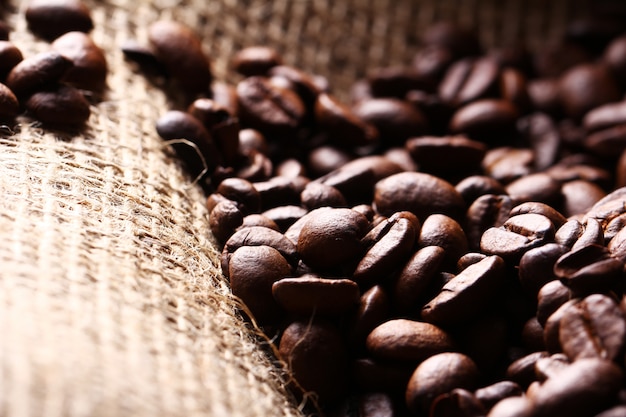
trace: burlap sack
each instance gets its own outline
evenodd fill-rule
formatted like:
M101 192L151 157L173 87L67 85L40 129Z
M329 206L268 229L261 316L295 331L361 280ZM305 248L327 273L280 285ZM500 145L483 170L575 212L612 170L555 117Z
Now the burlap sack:
M103 100L93 107L87 129L73 134L50 132L21 119L19 126L5 126L0 141L0 416L288 416L301 414L300 406L284 389L288 377L263 340L242 318L219 270L218 254L210 238L203 196L155 132L154 121L170 107L164 94L125 62L119 47L126 38L145 40L148 23L160 18L177 19L193 27L203 38L218 80L235 80L228 72L228 60L239 47L268 42L283 52L287 62L328 77L339 94L368 67L408 62L417 45L417 36L425 25L442 17L478 25L484 42L491 44L533 34L531 43L555 34L573 13L584 14L583 2L544 1L442 1L352 0L348 1L166 0L88 1L95 23L94 40L105 49L110 66L108 90ZM11 38L26 55L49 47L29 34L18 3L4 15L15 28Z

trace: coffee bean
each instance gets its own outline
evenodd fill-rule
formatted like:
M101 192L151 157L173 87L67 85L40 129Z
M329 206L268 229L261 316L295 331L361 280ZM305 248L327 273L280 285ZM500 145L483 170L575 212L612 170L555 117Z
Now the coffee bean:
M25 16L28 27L33 33L49 41L51 41L63 34L70 31L91 32L93 25L89 8L81 0L30 0L27 4L25 12Z
M462 417L473 417L485 415L485 411L481 403L476 399L472 393L464 389L458 388L446 393L442 394L436 397L433 401L430 408L430 416L435 417L455 416Z
M517 383L507 380L503 380L482 388L478 389L474 392L475 398L481 402L485 410L489 410L500 401L506 398L513 397L521 397L524 391Z
M358 349L365 345L365 340L372 330L385 321L389 319L390 311L390 302L386 291L381 285L375 285L360 296L359 305L357 310L354 315L349 336L350 341L353 348Z
M304 391L312 391L318 395L318 400L323 404L333 403L341 399L347 389L346 372L347 365L346 350L340 332L333 326L322 321L304 322L295 321L285 328L279 344L279 355L288 365L295 378Z
M230 236L234 233L237 228L243 224L244 215L235 202L229 200L225 200L218 203L211 212L209 219L209 226L213 235L221 243L226 242Z
M490 194L500 195L505 194L505 189L498 181L490 177L481 175L473 175L465 178L456 184L455 188L463 198L468 207L477 199L483 195Z
M499 256L492 256L468 267L446 284L438 295L421 309L421 318L426 321L440 325L466 322L477 315L482 309L486 308L501 286L503 282L505 263Z
M276 49L265 46L251 46L240 50L235 54L232 60L232 66L234 70L246 77L257 75L267 75L268 71L273 67L282 64L282 58Z
M282 254L277 250L269 246L259 245L261 246L242 246L233 252L228 264L228 274L233 294L241 299L253 315L255 320L261 324L271 323L279 319L282 311L279 305L272 296L272 286L275 282L292 274L292 268Z
M47 51L29 57L23 60L13 67L9 73L6 80L6 84L18 97L22 97L46 87L54 84L61 79L72 66L72 61L66 58L56 51Z
M562 352L559 336L559 330L561 321L569 309L574 307L580 300L579 298L571 298L559 306L546 320L544 326L544 340L547 351L551 353L557 353ZM550 283L546 285L552 284Z
M528 149L522 149L507 147L500 147L489 150L483 159L482 164L483 170L485 174L493 178L503 184L507 184L517 179L528 175L534 171L534 154L532 150Z
M294 223L305 215L307 214L308 210L300 206L292 205L288 205L284 206L281 206L269 209L263 212L262 214L267 217L274 221L279 227L281 231L285 231Z
M23 56L19 48L11 42L4 40L0 40L0 79L4 80L8 74L17 64L23 60Z
M450 122L449 128L451 132L467 134L471 139L497 145L503 145L511 142L515 128L515 123L518 116L518 111L510 101L495 99L481 99L465 105L455 112Z
M511 217L514 216L527 213L534 213L538 214L543 215L549 219L557 230L567 222L567 219L560 213L552 207L544 203L531 201L529 202L523 203L513 208L510 213Z
M26 101L24 105L28 112L41 122L47 125L55 127L80 127L88 120L91 112L89 104L80 91L70 86L63 85L59 85L45 90L39 91L31 95Z
M358 146L366 145L374 143L378 138L378 132L374 125L367 123L362 120L347 106L331 95L323 93L319 95L315 103L315 118L317 123L322 127L326 129L332 141L339 145Z
M427 124L425 119L421 112L411 105L403 100L388 98L375 98L361 101L352 108L357 117L365 122L375 126L381 138L385 138L386 144L397 144L401 143L408 138L418 136L424 134L427 129Z
M447 352L434 355L422 362L415 370L409 382L406 392L406 404L415 413L423 413L429 410L432 402L438 395L446 393L456 388L473 389L478 383L479 371L475 363L467 356L460 353Z
M250 214L245 216L241 225L237 230L248 227L253 227L257 226L264 227L280 232L278 225L272 220L265 216L261 214Z
M520 386L524 388L528 387L533 382L536 380L535 369L535 365L538 360L550 356L547 351L537 351L524 356L512 362L507 368L505 376L507 380L510 380L516 383Z
M422 225L418 240L419 247L432 246L438 246L444 249L445 253L443 266L451 270L455 267L459 258L468 251L468 243L464 232L460 224L450 217L440 214L432 214L425 219Z
M106 83L107 69L107 61L103 50L86 34L82 32L75 31L66 33L55 40L51 45L52 49L58 52L66 58L72 61L72 66L63 76L63 81L78 88L91 91L100 92L104 89Z
M414 314L420 310L427 301L427 290L431 284L435 279L435 275L439 272L445 256L445 250L437 246L427 246L416 251L406 263L402 269L394 283L394 290L393 294L394 304L394 308L401 314Z
M502 98L514 104L514 105L522 115L523 114L527 113L531 108L530 98L528 93L526 76L519 70L512 68L502 68L499 79L499 88Z
M509 219L510 213L514 206L512 199L506 195L485 194L477 198L469 207L466 214L465 228L468 241L468 245L471 250L476 250L480 249L480 243L483 233L491 227L500 227Z
M457 262L457 273L462 271L471 265L479 262L487 257L487 255L480 253L472 252L468 252L461 257Z
M360 213L344 208L325 208L311 212L303 226L297 242L297 250L304 262L311 267L323 269L332 268L355 260L362 252L361 238L365 235L368 225L367 219Z
M358 285L354 281L347 279L328 279L311 275L307 275L294 278L284 278L277 281L272 285L272 293L276 301L288 312L305 315L338 315L356 307L360 297Z
M594 204L607 194L598 186L586 180L576 180L564 183L561 187L561 194L563 197L562 206L561 210L566 217L570 217L587 213Z
M533 213L528 213L511 217L499 228L492 227L484 232L481 238L480 245L481 249L487 254L498 255L513 263L517 263L525 252L533 248L551 241L554 237L554 227L551 221L546 217L542 215Z
M184 92L191 95L195 95L202 92L208 91L212 76L209 59L204 53L201 40L189 27L174 21L160 20L151 24L148 29L148 39L156 57L162 62L170 76L175 79Z
M606 225L604 230L601 229L600 224L596 219L593 219L598 228L603 232L603 239L598 238L598 244L604 244L604 242L610 242L626 225L626 215L621 215L614 218ZM590 219L587 219L588 224Z
M560 117L563 112L563 107L560 99L559 80L555 78L538 78L529 80L527 87L527 89L530 99L532 108L539 112L544 113L553 117Z
M412 60L411 66L418 75L423 84L421 90L434 90L436 86L444 75L449 66L454 62L454 53L446 47L438 45L427 45L417 51Z
M361 287L368 287L375 283L381 283L400 265L409 257L419 234L420 224L419 220L410 212L397 212L386 220L380 223L364 236L361 242L366 251L354 270L352 277Z
M568 247L555 243L548 243L541 246L529 250L523 254L520 260L518 273L519 279L523 287L531 294L535 295L546 284L551 281L559 279L554 272L554 266L560 257L569 251Z
M307 112L312 114L314 106L318 96L323 93L328 93L327 79L308 73L292 66L282 65L271 67L268 73L272 81L279 82L286 82L290 89L296 92L305 105Z
M416 172L403 172L385 178L376 183L375 188L374 203L378 212L384 215L390 215L398 211L410 211L421 219L425 219L429 214L438 213L447 215L455 219L459 219L465 205L461 196L451 184L437 177L428 174Z
M305 108L302 101L295 92L271 83L267 77L254 76L241 81L237 86L237 94L241 120L244 125L257 129L262 132L283 136L292 135L300 125L305 115Z
M587 245L575 251L571 251L565 254L558 259L554 267L554 273L561 281L566 286L576 295L590 294L596 292L603 292L612 289L613 287L621 277L624 263L612 256L607 248L597 245Z
M450 66L439 86L439 95L444 102L456 107L460 106L479 99L495 95L497 91L497 83L499 76L499 70L498 66L494 60L488 57L470 58L458 61Z
M531 402L525 396L516 396L502 399L501 401L494 405L487 415L487 417L530 417L534 416Z
M424 172L446 178L452 176L453 178L464 177L468 174L479 172L481 162L486 152L486 147L483 143L471 140L461 136L441 137L428 137L413 138L406 141L405 145L413 159L418 165L420 172Z
M237 177L256 183L268 181L271 177L273 166L271 159L265 155L259 152L251 151L245 157L241 164L237 167L236 174Z
M151 47L140 42L134 39L127 39L121 44L120 48L124 55L125 59L137 65L138 70L139 70L149 77L159 77L166 78L168 74L166 69L163 63L159 61Z
M626 75L626 36L622 35L614 39L609 43L604 51L602 59L610 69L614 75L618 80Z
M8 120L14 118L18 114L20 109L18 100L12 91L5 85L0 83L0 120Z
M580 119L590 110L606 103L618 101L620 98L619 89L612 75L605 67L595 64L580 64L568 70L560 79L559 90L564 109L568 116L575 119Z
M533 149L535 157L535 168L540 171L548 168L556 162L561 146L561 139L557 127L551 118L546 113L534 113L518 120L518 128L526 140Z
M259 212L261 205L261 198L260 194L256 189L253 184L248 181L238 178L228 178L221 182L215 191L228 199L237 202L239 208L245 215Z
M543 383L550 378L558 378L558 375L564 370L568 368L571 363L567 356L562 353L557 353L549 356L550 357L539 358L535 364L535 371L539 382ZM527 389L527 394L531 394L530 393Z
M508 184L505 189L507 194L511 197L515 204L519 204L527 202L540 202L549 205L553 205L560 201L561 193L561 183L556 180L547 174L543 173L535 173L517 179Z
M390 396L384 393L367 393L360 396L358 402L358 407L359 417L393 417L395 414L394 405Z
M565 415L573 417L592 415L600 411L615 398L621 384L622 372L620 368L608 361L594 358L580 359L558 374L558 378L549 378L530 398L533 408L533 416L542 417Z
M295 265L298 260L295 244L288 239L281 233L265 227L256 226L238 230L228 239L224 245L221 256L221 260L222 272L228 277L230 261L235 251L240 248L246 246L268 246L277 250L291 265Z
M583 358L595 358L613 361L617 361L624 352L624 339L626 335L626 321L616 302L604 295L594 294L587 297L568 310L561 320L559 328L559 340L565 354L573 361Z
M156 124L157 133L166 141L180 141L172 143L172 146L178 155L186 164L192 176L197 176L205 172L212 172L218 162L218 154L212 138L201 122L188 113L172 109L159 118ZM190 142L185 144L184 140Z
M313 182L308 184L302 192L300 198L304 207L310 210L326 206L333 207L345 207L347 204L343 195L334 187L327 185Z

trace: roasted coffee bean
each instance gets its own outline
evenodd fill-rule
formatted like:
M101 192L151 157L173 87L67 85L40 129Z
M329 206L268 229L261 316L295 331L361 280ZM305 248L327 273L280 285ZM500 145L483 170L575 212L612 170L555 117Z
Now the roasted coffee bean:
M238 178L229 178L222 181L215 191L228 199L237 202L239 207L245 215L259 212L261 205L261 198L260 194L256 189L253 184L248 181Z
M390 396L384 393L367 393L360 396L358 400L358 412L359 417L393 417L395 414L395 409L394 404Z
M625 213L626 213L626 188L620 188L610 193L599 201L585 214L585 218L594 218L599 221L603 228L612 220L616 217Z
M362 287L368 287L375 283L381 283L400 265L409 257L419 234L420 224L419 220L411 212L396 212L385 221L380 223L364 236L361 243L367 250L357 265L352 275L352 279Z
M222 123L232 116L231 115L228 109L211 99L205 98L200 98L193 101L188 107L187 112L198 119L209 130L216 125Z
M559 227L555 233L555 243L571 248L577 242L580 237L585 231L585 227L578 220L574 219L570 219L560 227ZM595 224L599 224L596 220Z
M274 221L279 227L281 231L285 231L294 223L305 215L307 214L308 210L300 206L290 205L282 206L269 209L263 212L262 214L267 217Z
M571 363L567 356L562 353L557 353L544 358L539 358L535 364L535 371L539 382L543 383L550 378L557 378L560 373L568 367Z
M405 171L417 171L417 167L414 161L405 147L393 147L386 150L383 155L386 160L390 161L402 169L400 172Z
M271 68L282 64L282 57L276 49L266 46L251 46L240 50L235 54L232 60L232 67L239 73L247 77L257 75L266 75Z
M435 213L445 214L455 219L460 219L465 206L463 199L453 186L444 180L428 174L416 172L403 172L385 178L376 183L375 188L374 203L378 212L384 215L390 215L398 211L410 211L420 219L424 219L429 215Z
M333 325L320 321L295 321L285 328L279 344L279 355L288 365L299 385L306 391L312 391L316 393L320 403L325 404L333 403L341 399L347 388L346 372L347 368L347 358L346 349L340 333Z
M261 214L251 214L244 217L241 226L237 230L248 227L253 227L257 226L264 227L280 232L278 225L272 220L265 216Z
M178 155L186 164L192 176L197 176L205 172L212 172L218 161L218 156L216 148L212 138L201 122L186 112L171 110L166 113L158 119L156 125L157 132L165 141L173 141L172 146Z
M535 295L547 283L558 279L554 272L554 266L559 258L569 251L568 247L555 243L548 243L536 248L531 249L524 253L520 259L518 273L519 279L522 285L530 294Z
M14 118L18 114L20 109L18 100L12 91L5 85L0 83L0 120L6 120Z
M529 213L533 213L543 215L549 219L557 230L567 222L567 219L560 213L549 205L539 202L530 201L530 202L523 203L513 208L510 213L511 217L517 215Z
M461 388L457 388L447 393L437 396L433 401L430 408L430 417L445 417L454 415L460 417L476 417L485 415L485 411L479 400L477 400L471 392Z
M583 142L586 149L598 155L611 158L617 153L621 153L626 142L626 102L622 102L616 103L609 103L595 108L589 111L583 119L582 123L587 134Z
M213 81L210 86L210 97L213 101L227 109L231 115L238 115L239 112L235 87L233 85L223 82L217 81Z
M306 158L306 165L307 171L314 177L318 177L326 175L341 168L352 160L353 156L345 150L335 146L327 145L323 145L316 148L312 149Z
M292 178L306 175L306 169L303 163L298 160L294 158L288 158L279 163L275 168L274 173L277 176L282 176Z
M496 62L489 57L482 57L480 58L469 58L458 61L450 66L440 84L438 94L444 102L452 106L457 107L482 98L496 95L498 88L499 68Z
M580 64L568 70L560 80L559 91L565 112L570 117L574 119L580 119L590 110L606 103L618 101L620 97L619 89L611 73L603 66L595 64Z
M423 90L427 89L432 90L434 86L432 81L426 78L422 77L422 74L412 67L396 66L383 67L375 68L369 71L367 76L367 80L370 85L370 89L374 97L382 97L403 99L409 90Z
M563 351L560 344L559 333L560 323L562 319L567 312L567 310L574 307L581 299L576 298L570 298L569 300L559 306L546 320L544 326L544 340L547 351L551 353L559 353Z
M406 404L415 413L423 413L429 410L433 401L437 396L451 391L456 388L473 389L478 385L479 371L475 363L467 356L460 353L447 352L437 354L425 360L417 367L412 375L406 390Z
M516 205L527 202L540 202L549 205L554 205L560 201L561 193L561 183L556 180L549 175L544 173L535 173L517 179L508 184L505 188L506 192Z
M438 45L429 45L420 49L414 56L411 63L411 67L415 70L424 84L420 90L434 90L436 86L444 75L449 66L454 62L454 55L452 51L446 47Z
M394 306L398 313L403 314L414 314L418 312L428 300L424 298L428 296L427 290L431 284L435 279L436 274L439 272L446 255L443 248L436 246L427 246L416 251L406 263L394 283L394 290L393 294Z
M286 81L290 86L289 88L296 92L307 108L307 112L312 113L314 105L319 95L323 93L328 93L328 89L327 80L323 77L313 75L292 66L283 65L279 65L271 68L268 73L272 80L277 82Z
M461 195L468 206L468 207L477 199L481 196L488 194L502 195L506 193L504 187L496 180L490 177L481 175L474 175L465 178L456 184L455 188Z
M305 105L295 92L272 83L267 77L254 76L245 79L237 84L237 94L242 124L268 134L278 135L282 137L292 135L301 124L305 115Z
M320 94L315 102L315 120L321 127L326 129L331 140L339 145L358 146L366 145L374 143L378 138L378 132L374 125L365 122L358 117L351 109L329 94Z
M386 291L381 285L375 285L360 296L358 308L353 317L349 335L351 344L354 348L358 349L365 345L365 340L372 330L390 318L390 301Z
M106 85L107 67L107 61L103 50L95 44L91 37L82 32L75 31L66 33L55 40L51 45L52 49L58 52L66 58L72 61L72 65L63 76L62 81L81 89L98 92L102 91Z
M626 76L626 35L622 35L614 39L609 43L604 51L602 59L612 72L618 81L624 76Z
M367 336L366 345L368 352L374 357L382 360L403 361L414 363L420 362L439 353L454 350L454 343L450 335L437 326L427 323L404 319L392 319L379 325Z
M518 128L534 152L535 158L535 168L539 171L546 169L553 165L557 159L561 146L561 139L557 127L551 118L546 113L534 113L518 120Z
M132 62L137 65L137 68L149 77L161 77L166 78L168 74L166 69L163 63L159 61L151 47L141 43L134 39L127 39L121 44L120 48L124 55L125 59Z
M561 193L563 200L561 204L561 211L566 217L570 217L587 213L594 204L607 194L598 186L586 180L574 180L562 184L561 189Z
M299 235L297 243L297 250L304 262L311 267L323 269L332 268L354 260L361 254L363 249L361 239L367 231L369 223L364 215L346 208L322 208L309 213Z
M573 417L593 415L600 411L614 400L620 387L623 374L620 368L608 361L594 358L580 359L558 374L558 378L549 378L530 398L533 408L533 416L542 417L565 415Z
M248 246L268 246L275 249L292 265L296 265L298 260L295 244L279 232L265 227L257 226L238 230L228 239L224 245L221 256L221 263L222 271L226 277L228 277L230 260L234 252L241 247Z
M433 246L437 246L444 249L445 254L443 266L452 271L456 265L459 258L468 251L468 243L464 232L460 224L450 217L440 214L432 214L424 220L419 234L418 243L419 247Z
M518 111L510 101L495 99L481 99L465 105L455 112L450 122L449 129L454 133L464 133L473 139L491 144L504 145L510 143L514 137L515 125L518 115Z
M261 246L242 246L233 252L228 264L228 274L233 294L241 299L252 314L255 320L261 324L272 323L279 319L282 311L279 305L272 296L272 287L273 283L292 274L292 268L283 255L277 250L269 246L259 245Z
M294 278L284 278L277 281L272 285L272 293L276 301L288 312L305 315L338 315L356 307L359 301L359 287L354 281L347 279L328 279L312 275L306 275Z
M19 48L11 42L4 40L0 40L0 79L4 80L8 74L17 64L23 60L23 56Z
M446 284L438 295L422 308L421 313L422 319L428 322L444 325L466 322L474 317L489 305L491 301L503 284L505 265L503 259L497 256L491 256L468 267Z
M572 362L584 358L595 358L613 361L617 361L624 354L624 342L626 334L626 322L623 315L616 302L604 295L598 294L593 294L580 301L566 312L560 322L559 331L559 339L564 353L569 357Z
M428 137L413 138L406 141L405 146L421 172L430 173L434 175L446 178L451 177L460 177L479 172L482 160L486 152L486 147L483 143L471 140L461 136L439 137Z
M202 92L208 91L212 78L209 58L205 55L200 38L188 27L174 21L160 20L151 24L148 29L148 38L156 57L162 62L170 76L177 81L184 92L191 95L195 95Z
M462 271L471 265L479 262L488 256L484 254L480 253L472 252L468 252L461 257L457 262L457 273Z
M622 228L608 243L607 248L613 257L617 258L622 262L626 262L626 229Z
M505 398L522 396L524 391L517 383L507 380L502 380L504 381L497 382L485 387L478 389L474 392L475 398L481 402L485 410L489 410L496 404Z
M558 259L554 267L554 273L561 281L566 286L576 295L582 295L607 291L613 288L621 278L624 265L623 261L613 257L607 248L597 245L588 245L577 250L568 252Z
M301 192L294 181L294 178L290 178L278 176L270 178L266 181L254 182L253 184L255 188L259 193L261 197L261 210L264 211L274 207L278 207L282 205L295 205L300 203L300 199L299 196Z
M499 228L493 227L485 231L481 237L480 246L485 253L495 255L499 255L508 261L517 264L524 253L533 248L549 242L553 240L555 231L552 222L545 216L533 213L528 213L511 217Z
M375 98L361 101L352 108L357 117L365 122L375 126L381 138L385 138L385 143L390 144L397 144L401 143L408 138L418 136L427 132L427 123L420 111L410 104L402 100L389 98Z
M253 151L258 152L264 154L268 154L268 144L266 139L262 133L257 130L249 128L244 128L239 131L239 150L242 154L246 154Z
M526 114L531 108L530 98L528 93L526 76L518 70L513 68L502 68L499 79L499 88L502 98L514 104L520 113L521 114Z
M91 113L89 104L80 91L73 87L64 85L59 85L45 90L39 91L31 95L24 104L27 111L39 121L49 126L58 127L80 127L88 120Z
M516 360L509 365L506 371L505 376L507 380L510 380L518 384L523 388L527 387L536 380L535 367L536 362L541 358L545 358L550 356L547 351L537 351L524 356Z
M13 67L9 73L6 80L6 85L19 97L25 96L33 92L38 91L47 86L53 85L62 78L67 71L73 66L72 61L66 58L56 51L47 51L29 57L23 60Z
M533 417L533 410L531 402L525 396L515 396L502 399L501 401L494 405L487 415L487 417Z
M81 0L29 0L26 7L25 16L29 30L38 36L50 41L67 32L73 31L88 32L92 30L93 24L89 8Z
M222 105L211 99L205 98L195 100L188 108L187 111L199 120L210 132L223 159L223 163L227 166L232 166L237 164L241 157L239 146L239 133L240 127L236 118L232 116L229 110Z
M302 192L300 196L302 204L306 209L311 210L318 208L327 206L332 207L345 207L347 203L343 195L334 187L324 184L312 182L308 184Z
M238 177L255 183L260 182L265 182L271 179L271 175L273 171L273 165L271 159L262 153L252 151L247 154L243 160L242 163L237 166L236 175Z
M211 212L209 219L209 227L214 237L221 243L226 242L230 236L234 233L237 228L243 224L244 215L243 213L235 202L229 200L225 200L218 203Z
M600 413L595 415L595 417L620 417L626 415L626 405L619 405L612 407Z
M598 239L599 244L604 244L604 242L610 242L626 225L626 215L621 215L612 219L605 227L603 231L603 239ZM599 223L595 218L594 223L598 225L598 229L602 230ZM590 218L586 220L589 222Z
M507 184L517 179L530 174L534 171L534 152L529 149L524 149L505 147L500 147L489 150L483 159L482 164L483 170L485 174L493 178L503 184Z
M560 99L559 84L559 80L556 78L538 78L529 80L527 87L527 89L530 99L532 108L539 112L547 114L554 117L560 117L563 112L563 107Z
M500 227L509 219L510 213L514 206L512 199L506 195L485 194L479 197L471 204L466 213L465 230L468 241L468 245L471 250L476 250L480 249L480 243L483 233L491 227Z

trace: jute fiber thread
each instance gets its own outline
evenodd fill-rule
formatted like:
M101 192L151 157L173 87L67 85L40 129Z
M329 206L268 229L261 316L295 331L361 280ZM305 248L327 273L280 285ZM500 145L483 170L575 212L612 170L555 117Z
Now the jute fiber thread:
M94 107L87 128L78 132L54 132L20 118L19 126L4 126L0 144L0 416L294 416L302 413L284 387L289 377L268 353L263 341L242 318L219 270L218 253L209 233L204 197L154 130L155 120L172 106L164 94L125 62L119 48L127 38L146 39L147 25L161 17L185 22L203 36L217 79L232 80L227 61L238 48L257 43L271 43L285 54L286 62L329 77L332 86L345 86L362 75L365 67L405 62L416 46L417 35L427 23L443 18L479 23L504 16L506 8L481 8L498 2L477 1L421 2L384 0L320 1L191 0L185 1L89 0L94 20L93 40L105 49L110 68L107 93ZM19 4L5 15L15 29L10 37L26 55L49 47L28 33ZM555 1L537 22L558 15L565 2ZM503 2L523 13L528 2ZM509 32L523 27L523 18ZM481 30L483 37L489 38L490 30Z

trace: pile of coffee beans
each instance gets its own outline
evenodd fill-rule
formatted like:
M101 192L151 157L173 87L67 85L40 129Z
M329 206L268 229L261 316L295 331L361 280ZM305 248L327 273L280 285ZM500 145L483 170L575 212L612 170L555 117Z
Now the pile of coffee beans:
M12 125L18 115L23 114L38 121L48 127L64 129L82 128L90 115L90 100L97 100L106 87L107 63L103 50L88 36L93 26L89 9L79 0L31 0L26 5L24 14L29 30L39 38L50 43L50 50L25 57L17 46L9 40L11 29L4 22L0 26L0 122L6 125Z
M436 24L424 31L421 50L407 66L372 69L352 86L350 99L340 100L325 78L286 64L271 46L248 46L232 57L232 69L242 77L235 85L214 81L200 38L179 22L157 21L149 29L149 45L130 42L123 47L127 57L152 75L162 75L186 97L185 107L167 112L155 123L158 134L172 144L193 177L200 178L207 195L210 229L222 249L221 266L234 291L275 344L295 378L294 392L312 397L326 416L607 417L626 416L626 274L626 100L626 25L603 23L573 22L561 42L531 53L521 44L485 51L473 32L449 23Z

